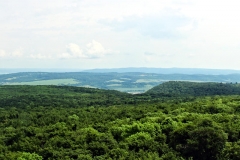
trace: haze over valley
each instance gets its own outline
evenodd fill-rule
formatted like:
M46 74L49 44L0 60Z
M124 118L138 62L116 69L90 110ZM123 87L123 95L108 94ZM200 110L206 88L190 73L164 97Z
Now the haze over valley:
M117 69L103 69L85 70L81 72L77 72L73 70L71 72L62 72L65 70L55 70L51 69L47 70L42 70L48 72L37 72L40 70L34 69L27 69L21 71L17 69L13 70L1 70L4 72L18 72L16 73L4 74L0 75L0 84L3 85L58 85L62 86L66 85L96 88L105 89L116 90L124 92L133 93L143 93L155 86L164 82L171 81L182 81L203 82L236 83L240 82L240 71L236 70L224 70L202 69L165 68L123 68ZM25 72L27 71L33 71L31 72ZM64 69L68 71L70 70ZM192 74L197 73L199 74Z

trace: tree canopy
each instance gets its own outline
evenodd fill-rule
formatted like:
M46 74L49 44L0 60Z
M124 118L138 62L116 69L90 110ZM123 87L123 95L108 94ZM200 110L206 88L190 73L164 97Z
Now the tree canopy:
M183 94L177 97L177 94L167 95L162 95L158 94L154 96L150 93L135 95L108 90L63 86L0 86L0 159L6 160L43 159L96 159L127 159L131 160L135 159L184 160L182 159L207 160L228 160L226 159L238 160L240 153L240 96L226 90L230 94L208 95L199 94L202 96ZM216 84L210 83L208 88L203 84L195 84L207 90ZM238 88L237 84L217 84L225 87L229 86ZM188 86L195 86L191 82ZM181 89L175 89L176 93ZM187 85L181 82L182 86ZM192 93L191 88L189 92Z

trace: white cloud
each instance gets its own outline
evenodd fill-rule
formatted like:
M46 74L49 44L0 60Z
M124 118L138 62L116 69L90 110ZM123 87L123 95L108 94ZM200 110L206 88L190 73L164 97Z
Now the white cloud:
M156 54L152 52L151 52L144 52L145 57L146 56L151 56Z
M6 56L6 52L4 50L0 50L0 57L5 57Z
M83 51L80 47L80 46L74 43L71 43L67 45L66 48L67 52L63 53L58 56L58 58L62 59L66 59L79 58L87 58L86 55L83 54Z
M39 54L41 53L37 54L32 54L31 53L30 58L35 59L50 59L53 57L51 55Z
M74 57L70 54L68 53L67 53L63 53L59 55L58 58L63 59L69 59Z
M23 55L23 49L21 48L19 49L18 49L12 52L11 56L14 57L22 57Z
M18 58L23 57L23 50L24 49L20 48L18 49L17 49L12 52L7 52L4 50L0 50L0 57L1 57L4 58L2 57L9 58Z
M240 69L239 59L240 45L240 3L236 0L231 0L227 1L221 0L217 1L201 0L194 1L190 0L123 0L119 1L107 0L52 0L32 1L28 0L14 1L0 1L0 49L0 64L10 68L12 64L5 62L5 59L16 60L19 66L28 66L27 60L38 59L29 65L29 67L34 67L36 61L40 65L48 62L49 66L53 68L62 67L62 62L58 59L66 59L65 63L70 66L95 68L107 66L108 67L118 67L141 66L144 62L144 58L148 61L144 65L158 67L223 67L227 68ZM119 54L106 55L116 50ZM74 59L83 59L80 63ZM143 51L150 51L150 53L143 53ZM99 59L92 61L85 59L95 59ZM19 49L19 46L25 49Z
M76 44L72 43L71 42L68 46L67 44L67 49L70 54L72 54L73 57L78 58L86 58L86 57L83 53L82 49Z
M91 43L87 44L87 54L89 57L96 58L105 56L109 51L104 48L101 43L100 43L96 41L94 39Z
M99 58L104 56L110 52L110 50L105 49L102 44L94 40L92 40L92 42L87 44L85 48L83 49L80 48L80 46L74 43L71 43L66 46L67 52L65 53L60 54L58 57L61 59L68 59L77 58L82 59L80 58L86 59Z
M135 2L135 6L141 5L141 10L133 10L127 15L123 16L120 20L117 18L113 18L111 19L107 18L97 21L102 24L110 27L116 32L120 32L128 30L132 30L138 32L144 36L149 36L152 38L173 39L177 39L185 36L186 32L190 30L194 30L196 28L197 22L194 18L188 15L181 12L182 3L178 4L172 3L171 0L169 2L150 0L150 3L143 0L139 3ZM134 7L134 3L130 3L132 10ZM189 5L184 3L185 4L182 6Z

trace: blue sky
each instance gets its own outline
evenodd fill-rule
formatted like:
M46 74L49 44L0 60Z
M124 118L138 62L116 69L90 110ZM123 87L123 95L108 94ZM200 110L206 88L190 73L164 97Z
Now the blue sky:
M190 68L240 69L240 65L239 61L240 57L240 2L236 0L221 0L217 1L197 0L123 0L50 0L7 0L9 1L0 0L0 68L72 68L79 69L102 68L139 67L152 67L169 68L173 67Z

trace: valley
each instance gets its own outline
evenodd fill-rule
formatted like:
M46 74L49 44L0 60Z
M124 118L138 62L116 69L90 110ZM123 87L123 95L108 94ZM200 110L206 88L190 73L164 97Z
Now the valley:
M19 73L4 74L0 75L0 85L52 85L65 86L63 85L71 86L86 87L103 89L116 90L123 92L134 93L143 93L157 85L165 82L172 81L180 81L203 82L212 82L233 83L240 82L240 74L215 75L195 74L163 74L155 73L133 72L126 72L124 73L110 72L103 73L87 72L29 72L23 72Z

